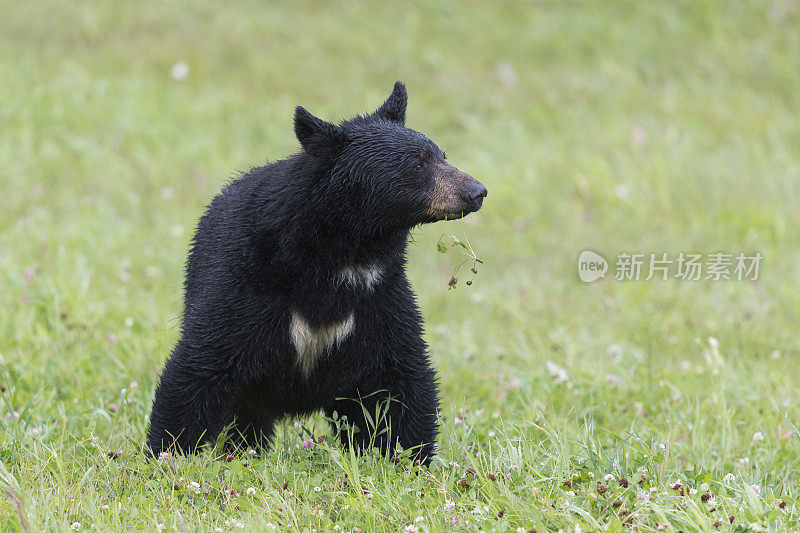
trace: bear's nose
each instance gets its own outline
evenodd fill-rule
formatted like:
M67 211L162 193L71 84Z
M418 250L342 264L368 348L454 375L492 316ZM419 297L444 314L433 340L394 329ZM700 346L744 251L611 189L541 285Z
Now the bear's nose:
M476 210L480 208L482 204L483 200L488 194L486 187L476 180L468 194L470 201L473 205Z

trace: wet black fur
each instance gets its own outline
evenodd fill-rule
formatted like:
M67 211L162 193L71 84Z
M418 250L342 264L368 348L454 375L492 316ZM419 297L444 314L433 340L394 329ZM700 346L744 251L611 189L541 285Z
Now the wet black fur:
M364 446L369 433L358 399L373 413L375 403L390 394L395 400L388 405L392 442L381 441L385 451L398 442L405 448L417 447L423 459L431 458L437 433L437 383L422 336L422 319L405 272L406 250L411 227L431 220L426 212L430 202L430 171L421 154L433 161L444 161L442 150L423 135L405 127L406 89L399 81L387 102L377 112L335 125L320 120L298 106L295 116L295 131L303 150L290 158L254 169L227 185L214 199L200 220L186 265L185 302L181 335L161 375L151 414L148 444L153 453L170 450L194 451L199 444L214 440L225 426L234 422L234 435L244 439L246 445L265 445L278 418L321 410L342 414L358 427L355 445ZM299 312L313 327L341 320L355 312L355 329L345 341L325 355L307 378L299 371L289 332L292 312ZM340 283L337 278L344 266L381 265L383 274L373 291Z

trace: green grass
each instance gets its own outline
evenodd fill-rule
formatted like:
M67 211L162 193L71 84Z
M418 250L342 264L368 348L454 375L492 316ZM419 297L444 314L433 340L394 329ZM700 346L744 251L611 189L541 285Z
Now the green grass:
M1 373L0 485L8 498L0 506L0 529L80 530L263 530L271 523L279 531L401 531L413 523L420 531L597 530L699 530L800 529L799 417L800 214L800 9L794 1L755 2L613 2L381 3L37 2L0 4L0 369ZM434 138L457 166L484 181L490 192L483 210L465 221L419 228L409 269L427 322L427 337L443 387L441 453L430 469L344 452L321 417L285 423L269 453L218 460L214 453L149 463L141 452L155 380L178 332L183 264L193 226L212 196L234 172L296 151L291 122L293 105L301 104L329 120L377 107L398 79L406 81L410 96L408 124ZM612 258L621 252L761 252L764 256L759 282L659 281L580 283L576 271L577 255L588 247ZM466 235L484 263L473 284L447 291L457 254L435 251L441 232ZM191 69L185 82L171 79L170 66L183 59ZM300 445L309 435L330 437L312 449Z

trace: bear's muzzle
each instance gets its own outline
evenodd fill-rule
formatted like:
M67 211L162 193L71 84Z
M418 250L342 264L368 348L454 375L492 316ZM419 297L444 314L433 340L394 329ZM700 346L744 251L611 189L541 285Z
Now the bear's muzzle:
M483 184L468 174L445 162L438 163L433 175L433 191L428 213L434 221L446 219L448 220L460 218L468 214L479 210L488 192Z

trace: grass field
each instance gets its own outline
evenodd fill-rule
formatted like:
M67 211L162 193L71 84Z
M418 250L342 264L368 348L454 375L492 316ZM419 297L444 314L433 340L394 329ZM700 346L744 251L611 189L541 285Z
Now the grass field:
M394 3L38 2L0 4L0 386L1 530L194 530L365 531L790 530L800 528L800 391L800 240L800 5L794 0L765 2L598 2ZM490 189L483 211L465 220L418 229L409 268L427 324L427 336L442 385L441 455L429 469L344 452L321 416L284 423L270 452L219 459L218 453L148 462L141 452L155 380L178 333L183 265L193 227L208 201L235 172L297 151L290 120L296 104L330 120L378 107L398 78L409 90L408 124L436 140L456 165L480 179ZM759 281L615 281L612 267L605 279L587 285L577 278L577 256L588 248L612 260L620 253L762 253ZM472 285L447 290L458 252L436 253L443 232L467 237L484 263Z

